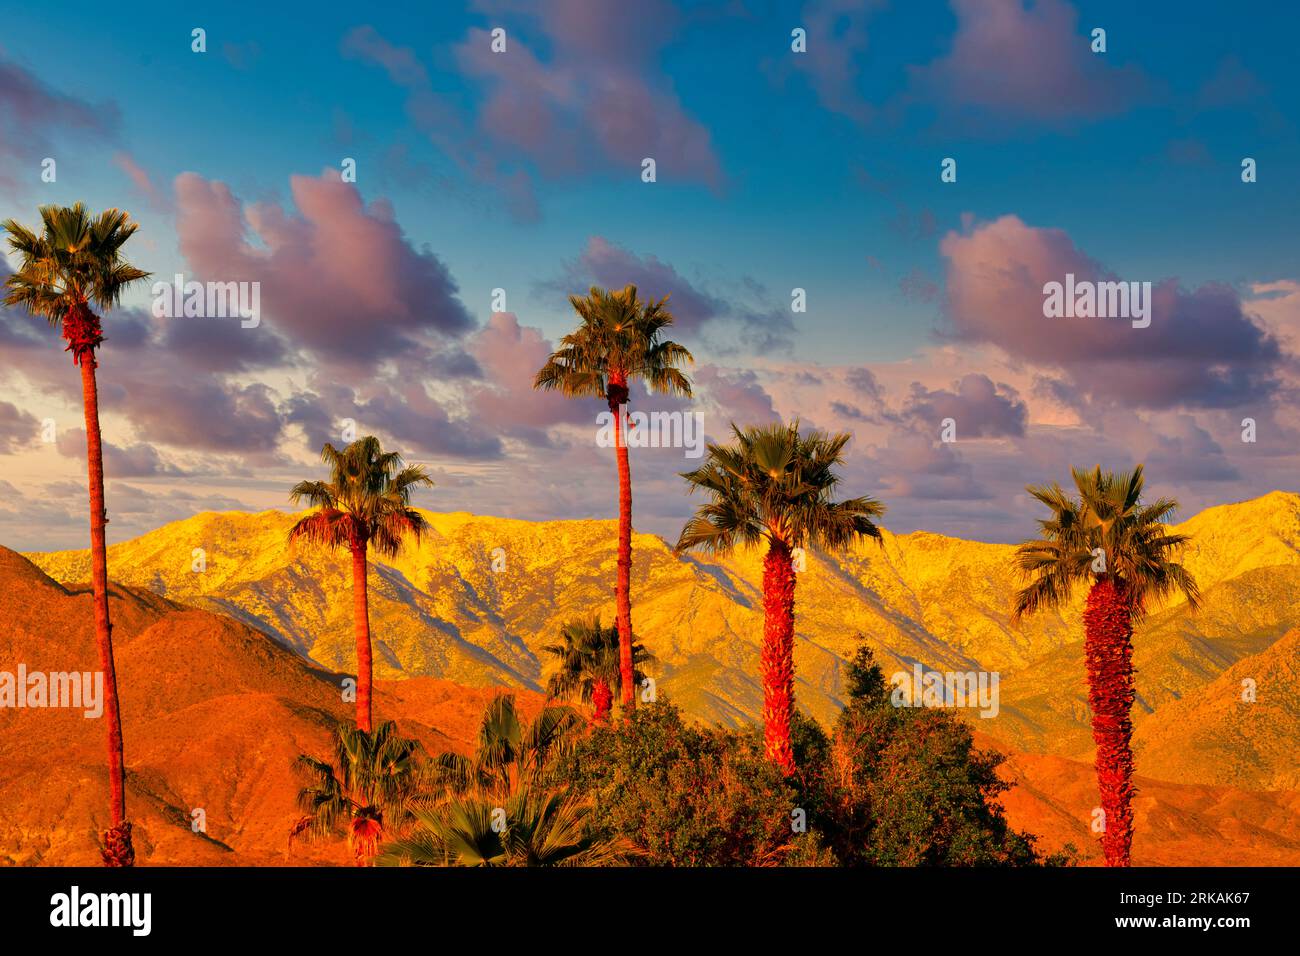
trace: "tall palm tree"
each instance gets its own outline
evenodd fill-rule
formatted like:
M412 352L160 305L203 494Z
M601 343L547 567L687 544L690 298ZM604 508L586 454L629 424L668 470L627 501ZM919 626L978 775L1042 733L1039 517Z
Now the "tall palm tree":
M1132 795L1131 706L1134 699L1132 632L1151 604L1180 591L1194 610L1199 606L1199 588L1185 568L1174 560L1190 538L1167 532L1164 523L1179 506L1176 500L1163 497L1145 506L1141 500L1144 484L1143 466L1137 465L1131 472L1117 473L1071 469L1078 497L1071 497L1058 485L1027 487L1028 492L1050 509L1050 518L1039 521L1041 537L1020 544L1015 563L1029 581L1014 599L1013 623L1036 611L1059 608L1069 600L1076 584L1089 584L1084 614L1085 653L1093 736L1097 746L1096 771L1104 819L1102 846L1107 866L1129 866L1132 835Z
M384 452L377 437L365 436L340 451L327 442L322 448L322 459L331 469L330 481L300 481L289 495L296 505L305 500L317 509L296 522L289 532L290 541L302 540L332 548L347 546L351 554L355 636L358 672L356 701L358 730L370 731L372 727L372 659L368 613L367 550L371 547L388 558L397 555L405 536L418 540L428 524L420 513L409 506L414 488L434 485L421 466L403 466L401 456L394 452Z
M104 719L106 724L110 790L110 826L105 832L101 855L106 866L133 866L134 858L130 823L126 820L123 747L109 608L105 528L107 524L95 352L104 339L100 318L93 309L107 310L116 306L126 288L150 275L126 262L121 249L138 227L124 210L110 209L93 218L81 202L69 207L41 206L42 228L38 234L9 218L0 225L8 234L9 248L20 257L19 269L6 279L5 305L23 305L29 312L46 317L52 326L59 326L81 375L87 449L92 575L97 651L104 682Z
M613 698L611 687L621 685L619 636L616 627L604 627L597 615L589 620L577 619L566 622L561 626L561 643L543 645L542 651L556 658L557 666L547 685L548 696L553 699L577 697L584 703L593 705L593 720L601 724L608 718ZM634 681L639 685L644 676L640 667L654 659L639 642L633 644Z
M569 792L555 772L556 762L572 748L583 722L570 707L546 706L529 725L521 720L512 695L502 694L493 699L483 714L476 753L472 758L449 752L434 759L432 779L414 812L415 824L410 834L386 845L376 862L380 865L498 866L596 865L620 860L624 850L592 833L587 823L592 806L584 797Z
M726 446L709 443L707 457L702 467L683 475L692 490L703 490L710 498L684 526L675 551L695 549L722 555L740 546L767 545L763 576L764 630L761 664L764 693L765 746L768 757L788 775L795 771L789 730L794 708L794 604L796 580L792 554L795 548L815 548L826 551L844 550L862 538L882 538L874 520L884 514L885 506L869 496L836 501L831 497L838 483L837 469L843 462L842 451L851 436L813 431L801 435L799 421L780 423L742 429L733 425L734 441Z
M535 389L558 390L569 397L592 397L605 400L613 417L619 484L619 513L616 586L616 620L620 641L620 665L624 713L635 710L630 591L631 561L631 487L628 454L625 438L630 383L641 379L651 390L691 397L691 383L680 367L694 362L692 354L680 344L660 337L674 319L666 306L667 298L643 303L632 284L617 292L592 286L587 296L571 296L569 301L581 320L581 326L566 336L533 380Z
M380 839L411 819L412 803L424 774L423 749L418 741L399 737L395 723L386 720L372 733L340 724L335 731L333 762L303 754L296 760L296 769L309 781L297 797L303 814L290 833L290 841L303 832L315 837L332 836L344 830L358 866L366 866L376 853Z

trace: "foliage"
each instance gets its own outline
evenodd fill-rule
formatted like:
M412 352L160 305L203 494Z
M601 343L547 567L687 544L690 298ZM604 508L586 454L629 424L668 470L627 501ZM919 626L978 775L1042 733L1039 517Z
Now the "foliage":
M122 247L139 227L124 210L108 209L93 218L81 202L69 207L41 206L42 230L38 233L8 218L0 226L9 234L8 245L20 258L20 267L6 279L5 306L22 305L56 325L74 308L89 302L104 310L117 305L125 288L150 274L132 266L122 258Z
M663 331L675 321L664 300L640 301L635 284L614 292L593 286L587 296L570 296L570 303L581 319L581 326L561 339L560 346L535 376L534 387L543 390L557 390L569 397L590 397L616 399L616 403L626 402L626 386L634 379L642 379L652 390L691 397L691 384L680 367L694 362L691 353L681 345L662 337Z
M335 731L333 761L301 754L295 766L309 782L297 795L302 814L289 839L305 832L314 837L334 836L345 833L360 865L373 856L381 836L408 823L414 803L425 772L423 747L417 741L399 737L395 723L387 720L370 733L341 723Z
M593 825L612 838L623 838L640 852L638 861L649 865L686 866L769 866L788 862L803 837L794 833L791 815L797 804L795 791L764 757L761 739L755 729L733 732L687 726L676 706L662 700L640 708L617 728L596 728L564 763L561 772L576 790L593 795Z
M554 699L579 698L583 703L592 704L600 683L613 690L621 689L618 631L616 627L604 627L598 615L588 619L576 619L563 623L560 630L561 642L543 645L541 650L556 659L556 667L547 683L547 695ZM639 685L644 676L640 666L654 660L640 643L633 643L634 683Z
M290 540L303 539L329 547L347 545L353 548L368 544L384 555L391 557L397 554L403 538L408 534L417 539L427 528L427 522L409 503L415 487L434 485L420 466L402 466L401 456L394 452L384 452L377 437L366 436L339 450L327 442L322 448L322 459L330 468L330 481L301 481L289 492L295 504L305 501L318 509L298 521L289 531Z
M554 774L555 763L569 753L584 722L568 707L546 706L529 725L521 720L512 695L499 695L487 707L480 727L478 747L473 758L450 752L440 754L432 764L430 778L413 812L414 824L408 834L386 845L376 862L380 865L534 866L607 864L621 861L625 850L620 842L593 831L588 825L591 804Z
M1042 537L1022 543L1017 552L1017 566L1031 581L1016 597L1013 620L1043 609L1056 608L1068 601L1075 585L1106 577L1113 578L1129 600L1135 618L1141 617L1149 604L1180 590L1193 608L1199 606L1199 589L1184 566L1172 560L1188 542L1187 535L1167 533L1164 523L1179 506L1176 500L1163 497L1146 506L1140 501L1144 486L1143 466L1139 465L1127 474L1071 469L1079 497L1071 497L1057 484L1028 487L1029 494L1050 508L1050 517L1039 521ZM1104 558L1106 570L1100 573L1093 570L1098 550Z
M849 669L848 703L837 719L832 738L824 751L806 730L803 738L814 740L812 752L826 753L825 763L803 774L804 800L811 808L810 816L842 865L1057 865L1068 862L1066 855L1042 859L1034 849L1034 837L1011 830L996 798L1011 786L998 778L996 770L1004 759L1000 754L975 750L970 730L958 717L945 710L893 706L884 676L865 645L858 650Z
M884 514L885 505L867 496L835 502L831 499L839 480L836 470L843 462L842 450L851 437L845 433L834 436L816 430L801 435L798 420L787 424L778 423L741 429L733 424L734 442L728 445L708 444L708 458L700 468L683 475L693 490L704 490L710 498L685 525L675 549L679 552L697 548L709 553L728 553L739 545L754 545L773 538L791 548L805 546L832 551L842 549L861 537L881 538L874 520Z

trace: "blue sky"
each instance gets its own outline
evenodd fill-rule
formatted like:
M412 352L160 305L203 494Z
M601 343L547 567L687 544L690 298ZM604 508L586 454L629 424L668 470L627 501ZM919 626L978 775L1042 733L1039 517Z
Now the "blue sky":
M983 2L646 3L622 18L597 2L485 0L401 10L345 4L134 6L131 15L92 3L9 11L0 58L16 81L0 104L3 215L31 222L39 202L126 206L142 224L136 259L161 276L200 270L178 241L181 221L203 222L174 187L182 173L227 186L245 216L259 202L298 216L290 176L317 177L355 157L360 199L388 207L407 245L446 266L457 302L481 329L491 325L490 290L504 287L516 326L552 343L571 323L562 291L639 269L664 280L646 292L709 303L688 341L716 387L700 389L714 424L760 409L854 431L863 454L852 475L895 499L896 526L1002 538L1027 531L1018 461L1059 441L1067 453L1232 461L1174 486L1193 505L1252 495L1279 484L1288 422L1296 293L1256 287L1297 280L1300 146L1294 43L1300 12L1286 4ZM1018 349L970 311L1002 294L953 305L955 257L943 250L945 236L968 237L971 262L999 241L1056 245L1047 232L989 231L1003 217L1066 236L1081 258L1125 279L1174 282L1185 293L1166 321L1151 368L1178 337L1179 317L1199 311L1197 290L1224 282L1236 297L1223 321L1253 324L1282 345L1242 351L1255 379L1209 408L1189 389L1118 406L1088 384L1104 351L1084 357ZM282 422L271 455L254 466L229 443L162 441L129 412L105 426L123 450L147 444L166 465L122 480L195 490L207 504L267 506L319 436L298 432L285 409L299 388L325 403L311 376L337 377L308 349L284 362L210 372L217 390L267 384ZM494 454L464 457L435 436L410 443L413 455L443 462L453 483L435 505L493 511L490 474L535 476L536 494L518 506L523 517L602 516L610 512L599 485L570 498L550 456L573 451L575 421L558 416ZM995 385L994 408L1024 406L1009 427L975 422L978 441L909 458L938 484L889 474L902 448L936 424L918 419L926 393L964 394L954 383L972 374ZM62 393L55 376L2 363L0 393L16 430ZM685 511L667 460L648 464L647 529L669 533ZM1246 463L1225 436L1244 408L1277 423L1277 453ZM56 466L77 481L76 459L12 440L13 472L30 483ZM427 382L431 402L465 428L488 428L455 382ZM867 368L886 393L878 412L845 399L851 369ZM475 354L493 381L471 332L427 347ZM368 383L409 408L390 368ZM643 184L635 156L657 154L658 182ZM39 182L39 158L47 151L59 160L57 183ZM507 53L487 54L483 32L505 28ZM807 289L809 312L790 315L790 289ZM824 383L803 394L793 376L811 368ZM1258 182L1241 183L1241 158L1257 159ZM790 30L808 30L808 53L791 52ZM174 515L171 510L121 523L130 531ZM939 181L942 158L957 159L957 183ZM1091 28L1106 29L1106 53L1089 51ZM30 547L45 531L17 527L10 533ZM191 52L192 28L206 29L207 53ZM1106 423L1125 413L1144 427L1135 433ZM1044 400L1045 379L1070 385ZM1024 269L1045 260L1026 250ZM143 289L127 305L148 306ZM953 335L961 355L942 351Z

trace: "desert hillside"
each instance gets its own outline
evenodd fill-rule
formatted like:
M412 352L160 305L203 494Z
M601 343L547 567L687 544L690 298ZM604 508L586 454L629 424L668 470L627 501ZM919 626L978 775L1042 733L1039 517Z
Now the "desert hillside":
M297 843L290 851L285 836L297 816L291 760L301 752L325 754L332 720L352 715L338 691L338 675L325 672L241 622L117 584L112 592L128 771L128 808L135 825L140 863L195 865L347 864L342 845ZM11 865L97 864L96 835L103 828L107 789L101 723L64 709L0 710L0 862ZM1300 864L1300 793L1172 783L1139 777L1135 864L1219 863ZM63 587L16 553L0 548L0 615L12 625L0 635L0 660L25 662L29 671L95 668L89 593ZM1097 862L1096 846L1086 826L1096 798L1092 766L1065 758L1011 753L1004 775L1017 785L1002 798L1013 826L1040 835L1044 850L1076 845L1085 862ZM471 750L481 711L494 691L421 677L379 684L375 710L433 749ZM192 832L191 811L205 810L207 834ZM525 711L541 706L540 696L524 691ZM1007 750L1001 742L980 734L980 746Z
M327 756L332 721L353 716L354 705L343 703L337 675L327 673L243 623L210 612L183 607L148 592L114 584L111 600L127 762L127 801L140 862L204 865L274 864L348 861L338 847L298 842L289 853L286 836L297 815L294 800L299 782L290 769L293 758L304 752ZM105 825L108 788L102 722L68 709L0 709L0 863L98 865L96 838ZM60 586L16 553L0 547L0 660L9 671L22 662L30 673L97 669L90 593ZM493 691L460 687L433 677L377 686L376 713L397 719L403 732L421 739L431 751L471 749L481 712ZM193 833L191 813L198 807L206 814L207 834ZM525 692L530 710L541 699Z
M1017 584L1010 547L920 532L897 536L885 530L882 545L866 544L837 559L810 553L798 584L796 661L799 705L826 724L840 707L842 668L861 638L869 642L888 674L920 662L926 669L996 671L1000 676L1000 713L976 727L1017 750L1090 761L1092 748L1084 683L1080 605L1011 627L1008 608ZM1193 537L1186 561L1206 597L1198 614L1180 602L1156 610L1136 633L1138 772L1189 782L1294 787L1300 726L1281 637L1300 624L1300 494L1274 492L1257 499L1210 508L1174 528ZM390 681L428 675L475 687L506 686L540 690L544 664L539 651L566 619L596 611L613 620L614 525L599 521L532 522L426 511L432 533L394 559L373 558L370 595L377 675ZM349 566L340 556L286 543L291 514L204 513L109 548L110 575L130 586L245 621L325 670L344 673L354 667ZM635 632L658 660L657 686L696 719L733 724L759 719L758 647L762 629L761 556L749 553L733 558L677 557L658 536L634 537L633 591ZM52 577L69 586L88 578L87 551L29 554ZM1226 711L1229 694L1215 683L1232 668L1258 671L1258 704ZM1245 744L1226 727L1238 718L1267 733L1268 744ZM1201 725L1219 727L1211 760L1198 737ZM1176 703L1178 717L1158 719Z

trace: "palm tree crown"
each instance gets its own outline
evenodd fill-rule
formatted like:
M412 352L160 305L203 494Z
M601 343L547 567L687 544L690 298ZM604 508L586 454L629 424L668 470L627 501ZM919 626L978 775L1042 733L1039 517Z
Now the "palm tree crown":
M489 704L481 724L477 752L472 758L448 752L435 759L433 786L412 810L416 825L410 835L386 845L376 862L380 865L544 866L555 865L597 865L621 861L625 850L590 827L592 803L556 779L555 762L570 750L583 722L570 707L547 706L529 725L522 722L511 695L499 695Z
M69 207L50 205L40 207L43 228L39 234L8 218L0 227L9 233L9 247L20 256L20 268L6 279L5 305L22 305L32 313L45 316L53 326L63 324L63 333L78 365L103 339L98 318L90 310L89 303L104 309L116 307L126 287L150 274L131 265L123 258L122 247L138 228L125 210L108 209L93 218L81 202Z
M360 864L374 855L382 832L396 828L410 818L411 804L424 773L424 750L417 740L400 737L393 721L382 722L373 733L340 724L335 734L333 762L301 754L295 765L308 782L298 795L298 805L303 814L291 832L290 839L303 832L318 838L345 830Z
M798 422L741 428L732 425L735 441L728 445L708 444L708 460L697 470L683 474L693 490L701 489L711 497L684 526L675 550L699 548L709 553L728 553L740 545L755 545L766 539L790 548L807 546L830 550L843 548L859 537L881 538L875 520L885 513L885 505L867 495L837 502L830 499L839 480L835 469L842 464L842 451L851 436L813 431L801 435Z
M1068 601L1076 584L1104 577L1112 578L1128 598L1135 619L1141 619L1149 605L1181 590L1192 608L1199 607L1199 588L1184 566L1172 560L1190 540L1187 535L1167 533L1164 523L1179 506L1176 500L1163 497L1148 505L1140 503L1145 481L1142 464L1130 471L1117 473L1071 468L1078 496L1073 498L1057 484L1028 487L1029 494L1050 508L1051 517L1039 521L1042 537L1021 543L1016 554L1017 567L1032 580L1017 595L1013 611L1013 622L1042 609L1056 608Z
M618 632L615 626L604 627L598 615L593 618L567 621L561 627L561 642L542 646L541 650L557 660L557 667L547 683L547 696L556 699L564 699L576 696L584 703L592 703L598 685L603 682L608 688L618 688L621 681ZM640 643L633 643L633 658L636 669L633 680L639 684L643 677L640 666L655 659Z
M395 556L405 535L409 534L418 539L428 526L424 517L410 506L411 491L420 486L432 486L433 482L420 466L403 466L401 456L394 452L384 452L377 438L367 435L340 451L327 442L322 449L322 459L331 469L331 478L328 482L300 481L289 494L296 505L304 501L320 509L299 520L290 530L290 540L300 538L329 547L370 545L387 557Z
M570 296L570 302L582 321L580 328L562 338L560 346L535 377L534 388L560 391L568 397L589 397L619 399L616 405L626 401L626 385L633 379L643 380L653 390L690 397L691 384L679 366L693 363L693 356L684 346L661 337L663 330L675 321L666 306L667 298L642 303L633 284L617 292L593 286L587 296Z

